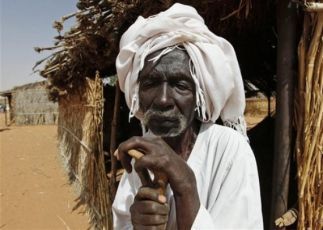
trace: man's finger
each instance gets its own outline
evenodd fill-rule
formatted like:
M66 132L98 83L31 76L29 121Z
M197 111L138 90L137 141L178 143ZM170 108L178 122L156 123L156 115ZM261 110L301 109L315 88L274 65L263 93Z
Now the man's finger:
M165 204L167 200L165 196L161 194L160 194L159 190L155 188L145 187L141 187L138 192L135 198L137 200L149 200L161 203L161 204Z
M133 224L143 224L144 222L144 225L149 226L162 225L167 223L168 217L167 215L161 215L143 214L136 214L133 216L132 214L132 220Z
M131 215L137 215L138 213L148 215L168 215L169 211L169 207L167 203L165 204L161 204L161 203L150 200L142 200L140 201L136 200L132 205L130 208Z
M133 137L123 142L119 145L118 150L116 153L116 154L121 162L122 165L126 170L129 174L132 171L131 160L132 159L130 155L129 157L128 151L133 150L133 149L138 150L143 153L145 153L147 150L147 146L151 144L148 141L141 137Z
M123 167L128 173L131 173L132 169L131 162L131 158L132 160L131 156L128 155L127 152L124 151L121 145L120 144L118 148L115 152L116 156L117 154L118 161L119 159Z
M166 225L165 224L159 225L151 226L137 225L138 224L134 225L133 224L134 230L164 230L166 229Z

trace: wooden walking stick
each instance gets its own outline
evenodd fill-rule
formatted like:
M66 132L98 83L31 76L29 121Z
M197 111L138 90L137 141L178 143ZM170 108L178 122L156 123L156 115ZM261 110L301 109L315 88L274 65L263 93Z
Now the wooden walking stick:
M148 183L147 185L157 190L159 195L164 196L166 202L166 189L168 181L167 176L162 172L154 171L154 179L152 182L150 176L147 169L145 169L141 172L141 176L142 175L144 180ZM145 155L141 152L137 150L133 149L132 149L128 151L129 156L130 156L136 160L138 160ZM114 153L114 154L119 160L118 153L118 148ZM166 222L163 229L165 229L167 228L167 224ZM144 184L143 180L142 183Z
M160 195L164 195L166 198L166 189L168 181L167 177L163 172L155 171L154 172L154 180L150 183L152 184L148 184L149 186L157 189ZM144 156L144 154L137 150L133 149L132 149L128 151L129 156L130 156L136 160L137 160ZM149 170L145 170L142 172L144 177L147 178L147 181L151 181L148 171ZM114 154L115 156L118 154L118 150L116 150Z
M168 181L167 176L162 172L154 171L154 180L153 180L151 185L148 184L149 186L154 188L157 189L158 193L166 198L166 189ZM137 150L133 149L132 149L128 151L128 153L129 155L136 160L137 160L144 156L144 154ZM147 182L150 181L151 183L151 180L147 169L146 169L141 173L145 174L143 176L145 177ZM167 224L166 222L163 229L165 229L167 228Z
M156 171L152 173L154 173L154 179L152 182L152 187L158 189L160 195L162 195L166 196L166 189L168 181L167 177L164 173ZM128 154L132 157L137 160L144 156L144 154L137 150L133 149L132 149L128 151ZM147 169L145 173L145 174L149 176Z

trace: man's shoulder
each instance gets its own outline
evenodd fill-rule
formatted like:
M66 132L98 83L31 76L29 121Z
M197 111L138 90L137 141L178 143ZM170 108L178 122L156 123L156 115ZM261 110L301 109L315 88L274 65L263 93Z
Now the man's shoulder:
M221 125L210 123L204 123L206 124L202 124L200 133L204 133L209 136L213 139L216 138L223 141L232 141L232 139L238 141L246 142L246 140L244 136L235 130L231 128Z
M244 136L235 130L231 128L225 126L214 124L204 124L201 128L201 132L204 144L206 144L209 149L213 149L219 154L225 154L229 158L237 157L237 154L248 155L253 154L248 142Z

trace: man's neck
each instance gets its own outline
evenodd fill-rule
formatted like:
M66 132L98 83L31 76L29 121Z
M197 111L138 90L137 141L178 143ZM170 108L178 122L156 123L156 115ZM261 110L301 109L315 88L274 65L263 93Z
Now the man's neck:
M166 143L179 155L186 161L190 155L191 152L195 143L199 130L200 126L200 122L194 120L190 126L181 134L179 136L173 137L165 137L163 138Z

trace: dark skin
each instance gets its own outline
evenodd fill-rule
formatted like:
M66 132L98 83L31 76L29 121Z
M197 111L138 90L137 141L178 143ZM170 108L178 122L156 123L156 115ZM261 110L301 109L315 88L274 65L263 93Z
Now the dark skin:
M143 182L143 187L140 188L130 209L132 223L135 229L164 229L167 222L169 209L166 203L166 198L158 193L155 189L150 187L141 175L144 170L148 169L154 172L158 171L164 173L167 177L175 199L177 226L178 229L190 229L193 223L199 209L200 203L196 186L196 180L193 172L186 162L191 152L197 136L200 123L194 119L195 99L195 85L192 79L189 68L189 58L185 50L175 49L175 50L163 56L155 63L148 60L158 54L158 51L148 56L146 59L145 65L139 76L139 93L140 107L143 112L151 110L157 110L163 112L170 111L177 116L174 118L166 118L162 116L154 116L148 120L147 125L148 129L155 133L169 133L165 136L161 137L133 137L120 144L118 150L119 158L126 171L131 172L132 168L130 163L131 159L127 153L131 149L135 149L140 151L145 154L142 158L136 161L135 168ZM181 127L178 117L179 113L185 121Z

